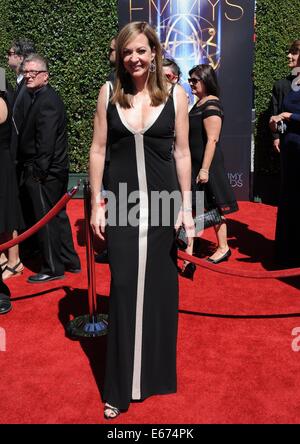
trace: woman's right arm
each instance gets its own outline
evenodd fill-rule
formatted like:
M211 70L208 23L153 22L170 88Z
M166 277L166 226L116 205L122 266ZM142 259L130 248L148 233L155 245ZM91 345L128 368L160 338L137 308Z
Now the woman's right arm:
M216 115L212 115L203 119L203 123L207 138L206 147L205 145L204 155L201 168L198 174L196 181L202 183L207 183L209 179L209 170L215 153L216 145L219 140L222 124L222 120L220 116Z
M96 111L94 119L94 125L93 138L90 150L89 159L89 178L91 190L91 224L94 231L101 239L104 239L103 235L105 228L105 209L102 197L101 196L101 188L104 166L107 138L107 125L106 108L108 89L106 84L101 87L98 98Z
M0 124L4 123L6 120L8 115L8 111L7 106L4 100L0 97Z

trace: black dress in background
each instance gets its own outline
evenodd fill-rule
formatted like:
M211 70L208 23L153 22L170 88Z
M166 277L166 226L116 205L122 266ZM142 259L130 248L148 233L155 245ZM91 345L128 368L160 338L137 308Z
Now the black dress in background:
M300 203L300 91L296 92L292 90L285 98L283 104L283 111L294 113L288 123L286 132L281 139L281 148L280 152L281 164L281 182L279 202L277 217L275 244L275 249L276 259L279 265L283 267L300 267L300 240L299 219L298 215Z
M8 116L6 120L3 124L0 124L0 233L11 233L15 230L23 229L23 220L18 195L19 194L18 189L16 175L15 165L12 160L10 148L11 126L11 106L9 105L9 101L4 98L8 108Z
M189 113L189 143L191 152L192 164L192 190L204 191L204 206L206 210L214 208L218 208L221 214L226 214L234 212L238 210L238 206L232 189L229 183L224 164L223 154L219 143L217 143L214 156L209 171L209 181L204 186L200 184L196 185L196 179L202 166L205 148L207 141L207 137L203 121L207 117L217 115L223 120L223 111L221 106L219 100L213 99L206 102L199 106L195 104ZM195 205L195 193L193 193L193 205Z
M176 260L174 221L172 216L169 226L152 226L150 221L151 213L151 191L166 191L171 192L179 188L172 153L174 135L175 113L173 100L170 96L166 103L154 109L151 124L139 132L134 131L127 123L119 106L109 104L107 111L110 152L110 164L108 190L114 193L117 203L117 209L127 217L134 204L129 204L126 210L126 201L131 192L138 191L140 198L140 218L137 226L123 225L118 219L116 226L109 225L106 230L111 279L107 357L103 400L121 409L127 409L131 400L141 400L151 395L176 392L176 350L178 303L178 276ZM119 183L127 184L127 191L123 197L119 191Z

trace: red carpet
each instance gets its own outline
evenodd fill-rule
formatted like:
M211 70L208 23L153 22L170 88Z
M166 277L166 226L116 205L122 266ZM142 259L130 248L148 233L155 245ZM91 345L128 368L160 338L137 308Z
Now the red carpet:
M142 403L133 403L128 412L110 423L214 424L219 423L300 423L300 353L292 350L292 330L300 325L300 277L280 279L248 279L220 274L198 267L193 283L181 278L178 353L178 393L173 395L152 397ZM6 351L0 351L1 392L0 397L0 423L26 423L87 424L104 422L100 391L103 379L103 358L105 351L105 337L78 341L71 340L65 336L65 326L71 317L87 312L87 279L85 270L79 275L66 274L66 280L44 284L28 284L25 280L35 269L28 262L24 275L6 281L12 291L13 311L0 317L0 327L6 332ZM274 229L276 208L261 204L240 202L240 211L229 217L229 241L233 254L226 266L246 270L271 270ZM83 205L81 200L72 200L68 207L81 260L85 263L85 251L83 239ZM109 273L107 265L96 264L98 282L97 287L101 311L106 311L109 286ZM201 248L204 256L213 248L215 239L213 229L204 232Z

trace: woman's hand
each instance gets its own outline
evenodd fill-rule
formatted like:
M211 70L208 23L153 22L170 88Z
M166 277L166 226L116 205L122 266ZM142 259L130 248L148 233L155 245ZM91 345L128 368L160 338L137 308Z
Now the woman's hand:
M92 227L94 234L98 236L100 239L104 240L105 226L106 222L105 213L105 204L106 203L102 202L94 208L92 208L91 215L90 223Z
M279 122L283 119L279 116L281 115L277 115L275 116L271 116L270 120L269 121L269 126L272 132L276 132L277 130L277 126L278 122Z
M182 225L183 221L183 212L181 209L178 214L177 219L175 223L175 227L176 233Z
M181 209L179 212L175 226L176 232L183 224L188 240L188 246L191 245L192 239L196 236L195 231L195 227L193 218L192 213L192 208L189 208L185 209Z
M280 114L281 118L281 120L290 120L290 118L292 114L293 113L288 112L284 112Z
M188 246L190 246L192 242L194 237L196 236L195 231L195 226L191 211L185 212L187 211L183 211L182 222L183 225L185 229L188 241Z
M293 114L288 112L284 112L280 114L275 116L272 116L269 121L269 126L272 132L276 132L277 130L277 126L278 122L285 120L290 120L291 114Z
M207 183L209 179L209 171L207 169L203 169L201 168L196 179L196 183Z

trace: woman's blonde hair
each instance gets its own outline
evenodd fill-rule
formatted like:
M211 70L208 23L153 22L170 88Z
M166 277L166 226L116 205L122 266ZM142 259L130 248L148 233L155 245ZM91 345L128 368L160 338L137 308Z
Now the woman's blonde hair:
M146 22L131 22L124 26L119 33L116 42L116 79L114 85L114 93L111 100L114 104L118 102L122 108L130 108L132 105L132 97L135 91L135 87L131 77L125 70L123 62L123 50L128 43L140 34L144 34L147 38L151 49L155 51L155 57L153 61L155 68L154 72L149 71L148 88L152 106L157 106L165 102L169 94L167 84L164 77L162 67L162 51L160 43L155 30Z

